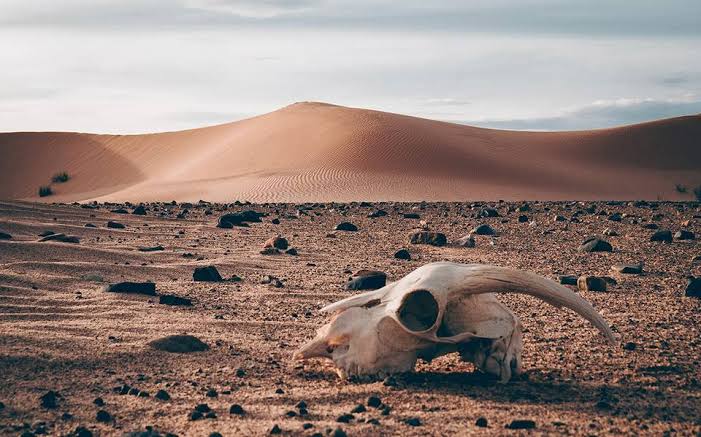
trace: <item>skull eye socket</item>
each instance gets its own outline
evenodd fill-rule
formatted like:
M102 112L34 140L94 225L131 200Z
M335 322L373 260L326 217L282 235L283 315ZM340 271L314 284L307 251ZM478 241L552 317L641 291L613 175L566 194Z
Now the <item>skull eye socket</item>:
M415 332L420 332L425 331L434 326L437 320L439 312L438 304L436 300L430 292L426 290L418 290L410 293L405 296L397 313L397 317L404 327L409 330Z
M331 345L328 345L326 349L326 352L330 354L334 352L335 347Z

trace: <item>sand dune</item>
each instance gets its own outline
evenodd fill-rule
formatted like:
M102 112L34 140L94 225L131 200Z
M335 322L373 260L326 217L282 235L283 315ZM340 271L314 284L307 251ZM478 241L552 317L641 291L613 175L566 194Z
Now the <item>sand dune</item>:
M676 182L690 186L701 184L701 114L604 130L544 133L491 130L388 113L316 103L298 103L258 117L222 125L184 131L142 135L102 135L75 133L0 133L0 199L36 199L38 186L47 184L54 173L66 170L73 178L67 183L53 185L55 195L41 199L48 201L98 200L127 201L175 200L182 201L210 200L293 201L528 199L623 199L636 198L689 199L675 192Z

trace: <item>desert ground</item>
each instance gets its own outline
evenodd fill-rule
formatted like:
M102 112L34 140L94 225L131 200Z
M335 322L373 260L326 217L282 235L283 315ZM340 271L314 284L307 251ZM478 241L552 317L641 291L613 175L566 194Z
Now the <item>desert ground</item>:
M183 131L134 135L105 135L63 132L26 132L0 133L0 199L64 202L93 200L118 202L131 201L208 201L230 202L236 199L258 202L383 201L462 201L466 199L503 199L594 200L627 199L693 200L691 190L701 184L701 114L607 129L566 132L530 132L487 129L384 112L313 102L301 102L252 118L221 125ZM52 175L65 171L71 178L65 183L50 185L55 195L38 199L38 187L50 184ZM676 183L688 187L687 194L676 191Z
M0 209L0 299L0 432L4 435L168 435L314 435L508 435L521 434L618 435L693 435L701 432L700 299L685 296L688 275L701 275L699 240L649 241L657 230L701 232L701 209L697 203L633 202L349 203L284 204L144 203L144 215L132 214L136 204L56 204L2 201ZM502 385L452 355L418 365L415 373L373 382L339 380L328 361L293 362L290 356L330 317L317 311L325 305L358 292L345 289L349 277L363 268L384 271L392 282L425 263L442 260L516 267L557 280L561 274L609 276L607 292L577 291L608 320L621 344L610 346L592 326L571 311L556 309L528 296L502 295L498 297L518 314L524 326L524 375ZM106 292L106 286L124 281L153 281L157 294L190 299L191 306L161 305L159 296ZM209 346L206 350L182 354L155 349L150 342L175 334L193 335ZM265 214L247 227L217 228L217 219L225 213L248 210ZM447 234L448 246L409 244L410 235L423 227ZM260 254L265 241L279 234L285 237L298 254ZM451 244L480 224L489 224L497 235L475 237L475 247L456 247ZM582 252L577 249L587 237L604 233L612 252ZM221 282L193 281L194 269L212 265L222 274ZM619 274L610 269L618 263L643 263L643 274ZM79 242L42 241L39 234L75 236ZM341 221L356 224L357 232L333 231ZM410 261L393 257L403 247L411 253ZM379 397L382 409L367 405L370 397ZM386 210L387 216L368 217L375 210ZM107 228L108 221L120 222L124 228ZM530 430L509 429L525 423Z

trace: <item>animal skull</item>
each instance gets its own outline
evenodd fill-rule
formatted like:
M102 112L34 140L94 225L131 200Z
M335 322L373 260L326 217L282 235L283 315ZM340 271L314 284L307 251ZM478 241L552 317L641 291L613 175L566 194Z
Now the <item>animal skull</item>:
M321 311L335 313L331 321L319 329L315 338L298 350L293 358L299 360L321 357L332 359L341 378L352 375L384 377L389 374L412 371L418 358L429 360L451 352L459 352L463 360L472 362L481 371L494 375L503 383L521 372L522 330L519 320L505 305L498 301L494 293L519 293L532 295L556 307L566 307L572 309L597 327L611 343L615 343L612 331L600 314L585 300L570 290L550 280L528 272L488 265L439 262L422 266L401 279L382 288L351 297L324 307Z

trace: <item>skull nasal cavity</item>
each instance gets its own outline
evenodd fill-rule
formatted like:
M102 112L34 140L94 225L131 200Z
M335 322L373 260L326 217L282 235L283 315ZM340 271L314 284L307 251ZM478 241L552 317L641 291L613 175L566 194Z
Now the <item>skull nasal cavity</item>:
M401 322L407 329L418 332L427 330L435 324L437 319L439 310L437 302L430 292L423 290L417 290L405 296L398 312L398 317Z

